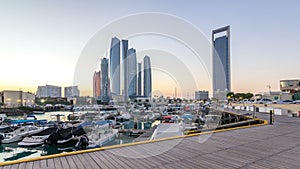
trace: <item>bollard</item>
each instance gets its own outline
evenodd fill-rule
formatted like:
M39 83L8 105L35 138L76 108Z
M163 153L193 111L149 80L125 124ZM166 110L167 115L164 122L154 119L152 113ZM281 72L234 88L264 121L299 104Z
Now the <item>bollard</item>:
M272 126L273 122L273 110L270 110L270 123Z

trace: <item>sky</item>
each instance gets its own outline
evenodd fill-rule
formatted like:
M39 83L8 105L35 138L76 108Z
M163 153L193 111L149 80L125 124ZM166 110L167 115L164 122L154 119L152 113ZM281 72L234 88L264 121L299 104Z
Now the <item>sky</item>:
M37 86L49 84L65 87L74 84L74 72L84 50L92 38L104 27L121 18L140 13L151 12L167 14L178 17L196 27L210 43L212 30L229 24L231 28L231 71L232 91L237 92L251 92L256 93L267 91L270 84L272 90L279 90L279 83L280 79L300 78L300 60L299 53L300 35L299 31L300 24L299 20L300 14L298 8L300 2L295 0L279 1L268 0L264 1L254 0L246 3L237 0L201 1L197 0L183 1L176 0L152 1L137 0L107 1L46 0L42 1L36 0L21 1L7 0L0 0L0 86L0 90L21 90L36 92ZM166 66L164 71L157 68L153 76L153 90L164 95L173 95L175 86L179 88L182 96L192 95L195 90L211 90L211 83L210 76L201 65L192 65L186 60L178 59L181 51L185 51L183 47L173 51L153 50L149 51L150 42L141 43L149 37L145 36L141 39L133 37L129 44L137 49L139 61L147 53L153 60L153 67L160 64L155 58L172 58L172 54L177 59L176 63L185 65L185 67L201 67L201 80L193 78L195 74L192 68L186 70L191 72L193 86L188 85L192 83L188 78L184 81L179 73L168 74L170 67ZM79 87L83 95L91 95L92 85L88 89ZM110 38L100 39L107 50L110 44ZM90 75L84 75L91 80L93 71ZM171 44L170 39L161 42ZM152 37L153 43L159 42ZM92 66L95 71L100 67ZM104 55L99 53L99 60ZM172 65L171 62L165 65Z

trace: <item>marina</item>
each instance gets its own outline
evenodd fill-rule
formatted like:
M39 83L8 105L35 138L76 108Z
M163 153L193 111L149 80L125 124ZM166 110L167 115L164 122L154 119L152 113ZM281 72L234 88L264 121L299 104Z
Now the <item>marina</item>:
M114 146L88 150L84 150L80 152L56 156L46 156L43 158L36 158L32 160L24 160L9 166L2 167L23 168L83 168L83 166L90 168L168 168L225 168L280 168L284 167L293 168L299 168L300 164L298 160L300 152L300 140L298 127L300 123L300 119L283 116L275 116L276 120L273 125L261 124L209 132L153 141L149 141L118 146ZM258 118L268 120L269 114L257 113ZM168 149L163 149L168 146L172 146Z

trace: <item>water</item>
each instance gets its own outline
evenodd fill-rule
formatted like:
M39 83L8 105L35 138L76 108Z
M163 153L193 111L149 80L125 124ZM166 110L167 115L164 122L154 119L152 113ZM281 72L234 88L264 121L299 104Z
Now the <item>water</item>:
M17 142L16 143L6 144L4 144L0 145L0 162L16 160L43 156L48 155L61 153L65 152L69 152L76 151L72 146L68 147L68 146L61 147L53 146L47 146L29 147L31 148L23 147L18 147ZM39 120L43 119L55 121L56 117L50 115L55 115L60 114L65 116L60 117L62 121L68 120L67 119L68 114L72 114L72 112L64 112L58 111L60 112L47 112L44 114L35 115ZM126 135L119 134L116 138L105 145L104 146L123 144L132 142L134 138ZM11 116L10 119L23 119L23 116ZM76 112L79 114L85 113L83 112Z

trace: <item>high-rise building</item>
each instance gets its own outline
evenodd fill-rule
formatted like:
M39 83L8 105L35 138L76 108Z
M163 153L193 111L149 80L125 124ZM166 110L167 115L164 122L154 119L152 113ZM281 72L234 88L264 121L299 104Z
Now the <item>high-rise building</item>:
M147 97L151 97L152 89L152 82L151 67L150 58L149 56L145 56L143 60L144 62L144 96Z
M110 101L109 92L109 85L108 68L108 60L107 58L103 58L101 61L101 101L104 103L108 103Z
M112 95L113 94L119 95L120 93L120 41L117 37L113 37L115 38L112 38L110 52L110 81Z
M47 86L38 86L37 92L36 94L38 98L46 97L50 97L52 98L57 97L61 97L61 87L57 86L49 85L45 85Z
M124 70L123 71L124 76L122 77L124 77L123 81L124 83L123 88L124 86L124 99L127 100L128 100L129 96L128 98L128 58L127 60L128 53L127 55L128 49L128 40L122 40L122 51L123 67Z
M140 63L138 63L138 84L137 91L137 95L140 96L142 95L142 64Z
M80 96L80 92L78 88L78 86L68 86L70 87L65 87L64 89L64 93L65 97L68 97L66 98L71 97L79 97Z
M101 95L101 71L97 72L95 72L93 78L93 97L100 97Z
M129 85L128 90L128 95L129 97L136 96L137 94L137 63L136 50L132 48L130 49L129 49L127 53L129 55L127 56L128 62L128 80L127 84Z
M224 100L226 99L226 95L230 90L231 92L231 81L230 60L230 26L226 26L212 31L212 43L214 48L213 49L213 97L218 99L220 100ZM217 35L216 34L220 34L222 35L218 37L214 37ZM225 31L225 35L223 35L224 33Z

